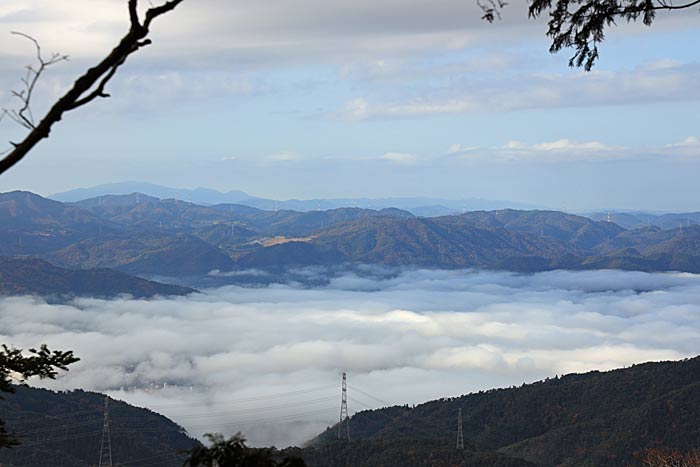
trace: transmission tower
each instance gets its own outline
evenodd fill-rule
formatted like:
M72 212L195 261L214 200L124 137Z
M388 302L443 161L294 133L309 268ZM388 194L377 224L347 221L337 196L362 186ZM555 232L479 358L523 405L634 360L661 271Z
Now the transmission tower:
M341 400L340 421L338 427L338 440L343 438L342 430L344 420L345 421L346 431L346 439L350 442L350 435L349 418L347 404L347 381L346 374L344 371L342 374L342 391Z
M464 449L463 430L463 424L462 411L460 407L459 411L458 420L457 445L456 443L457 450L458 449Z
M111 440L110 436L109 419L109 409L108 404L109 398L105 395L104 404L104 418L99 461L98 467L113 467L112 458Z

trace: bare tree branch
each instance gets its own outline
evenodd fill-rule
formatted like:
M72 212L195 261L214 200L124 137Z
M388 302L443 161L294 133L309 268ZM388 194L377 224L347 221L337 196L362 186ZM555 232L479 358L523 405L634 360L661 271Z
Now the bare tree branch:
M3 109L3 114L0 119L6 115L20 125L29 130L33 130L36 127L31 108L31 102L34 90L37 83L46 69L50 66L62 61L68 60L68 56L55 53L48 59L44 59L40 45L36 39L25 33L13 31L12 34L25 38L32 42L35 47L36 53L36 57L38 64L37 68L31 65L26 66L26 75L21 80L23 87L22 91L13 90L10 94L20 100L22 106L18 109Z
M164 4L158 7L151 8L147 11L146 16L143 27L147 29L149 28L152 21L156 18L175 9L183 0L169 0Z
M136 24L140 24L138 14L137 8L138 4L138 0L129 0L128 4L130 19L130 24L132 25Z
M56 101L41 121L37 124L32 116L29 104L34 86L47 66L68 58L55 54L48 60L44 60L41 55L41 48L36 40L22 33L17 34L27 37L35 43L40 65L37 69L30 67L24 80L25 89L15 95L22 100L23 106L19 111L5 110L0 118L7 115L31 131L20 143L11 143L13 147L7 155L0 160L0 174L5 172L24 158L28 152L42 140L49 137L53 125L62 120L64 114L88 103L99 97L103 98L110 97L105 91L105 87L121 65L125 62L130 55L152 42L147 37L150 31L151 23L158 17L175 9L184 0L169 0L157 7L152 7L147 10L144 22L140 22L138 12L138 0L128 0L130 28L117 45L101 62L86 71L61 98Z

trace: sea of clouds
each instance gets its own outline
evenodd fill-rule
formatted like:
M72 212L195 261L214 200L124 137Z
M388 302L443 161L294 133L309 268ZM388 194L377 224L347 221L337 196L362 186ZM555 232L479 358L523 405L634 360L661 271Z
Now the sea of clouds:
M405 270L401 272L369 274L354 272L336 276L326 285L312 288L295 283L253 287L226 286L185 297L135 300L128 297L112 300L79 298L63 304L49 304L37 297L0 298L0 341L26 349L43 342L56 349L73 349L82 360L54 382L36 382L52 389L82 388L104 392L134 404L149 407L174 419L196 436L215 431L231 434L242 430L251 443L285 445L304 442L338 420L341 372L348 372L350 412L392 404L415 404L431 399L535 381L558 374L610 369L642 362L685 358L700 353L700 276L674 273L660 274L613 271L568 272L558 271L527 275L499 272Z

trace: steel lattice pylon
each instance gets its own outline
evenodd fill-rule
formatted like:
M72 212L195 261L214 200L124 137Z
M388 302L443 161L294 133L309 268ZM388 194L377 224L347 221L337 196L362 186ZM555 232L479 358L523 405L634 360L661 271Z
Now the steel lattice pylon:
M458 420L457 445L457 449L464 449L463 428L463 423L462 412L461 408L459 409Z
M342 389L341 402L340 419L338 427L338 440L343 438L343 423L345 420L346 432L346 436L348 441L350 441L350 422L347 405L347 379L346 374L344 371L342 374Z
M98 467L113 467L110 431L109 422L109 398L105 395L104 404L104 418L102 435Z

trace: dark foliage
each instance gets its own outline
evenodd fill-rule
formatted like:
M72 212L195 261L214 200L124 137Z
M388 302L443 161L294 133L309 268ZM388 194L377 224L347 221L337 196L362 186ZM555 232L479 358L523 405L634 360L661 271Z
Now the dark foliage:
M0 452L0 464L27 467L45 467L59 465L63 467L78 467L95 466L99 457L103 417L104 395L85 391L55 392L43 389L18 387L16 394L0 403L0 411L15 431L20 444ZM185 457L177 454L179 450L190 449L199 443L185 434L184 429L161 415L146 409L134 407L120 401L109 400L112 455L115 465L130 467L182 467Z
M185 467L306 467L305 463L299 456L285 456L274 449L268 448L250 448L245 445L245 441L239 433L228 439L219 434L205 434L211 444L207 446L196 446L187 452L187 458L185 462Z
M299 455L304 458L309 467L353 467L357 466L370 467L451 467L535 467L532 463L500 453L480 451L472 449L456 449L455 445L446 443L442 440L408 439L379 439L375 440L362 440L349 442L341 441L330 442L321 446L301 449L291 448L282 452Z
M530 0L529 5L529 17L534 18L544 15L549 15L547 36L551 39L550 52L555 53L565 48L573 49L574 53L569 62L569 66L584 67L585 71L590 71L599 57L598 45L604 41L606 30L621 21L632 22L641 20L644 25L651 26L658 11L670 11L690 8L700 4L700 0L694 0L679 4L668 0ZM484 13L483 19L491 22L500 17L500 12L508 4L502 0L477 0Z
M73 355L72 351L50 351L44 344L38 349L29 349L29 355L24 355L21 349L11 348L3 344L0 349L0 400L3 400L2 393L16 393L16 388L11 382L22 384L30 378L35 377L42 379L55 379L59 370L67 371L69 365L80 360ZM4 421L0 418L0 449L17 445L17 441L11 437Z

